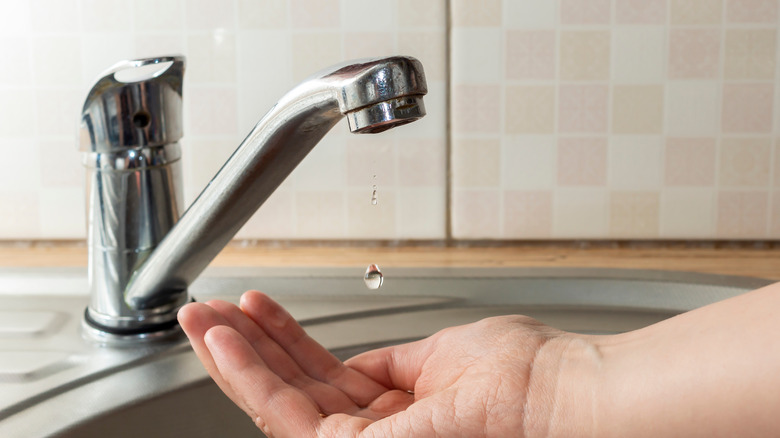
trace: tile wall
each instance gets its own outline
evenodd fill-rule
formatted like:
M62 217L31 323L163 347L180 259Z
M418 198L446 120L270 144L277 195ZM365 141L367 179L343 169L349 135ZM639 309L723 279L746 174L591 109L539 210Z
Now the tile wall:
M780 70L778 66L778 0L631 0L485 1L452 0L452 228L455 238L522 239L572 238L689 239L760 239L780 237Z
M777 67L780 0L130 0L0 0L0 152L6 158L0 172L0 239L52 239L85 237L83 172L76 146L76 122L82 100L97 74L118 60L174 53L186 54L184 167L186 202L191 201L261 116L288 89L321 67L350 58L404 53L419 57L425 66L431 93L425 98L429 116L419 122L376 136L352 136L343 123L332 131L239 234L240 239L446 239L448 224L454 239L687 238L780 238L780 71ZM379 204L370 205L372 184L378 185ZM448 157L452 172L447 182Z

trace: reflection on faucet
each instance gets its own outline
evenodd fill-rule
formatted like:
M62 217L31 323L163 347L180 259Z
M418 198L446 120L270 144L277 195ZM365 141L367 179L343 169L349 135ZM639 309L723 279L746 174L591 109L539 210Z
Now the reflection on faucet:
M190 300L186 288L201 272L328 131L343 117L347 118L350 130L356 133L376 133L417 120L425 115L422 97L428 92L422 66L415 58L399 57L358 61L329 68L303 82L288 93L262 118L188 210L174 226L179 208L179 157L181 82L183 59L178 57L138 61L120 67L146 67L168 62L174 64L142 81L133 83L108 82L124 91L111 99L88 99L82 120L82 145L88 152L86 162L93 168L90 189L90 273L92 300L86 314L87 327L92 334L103 338L152 337L176 330L176 310ZM89 95L105 93L108 88L98 89L103 77Z

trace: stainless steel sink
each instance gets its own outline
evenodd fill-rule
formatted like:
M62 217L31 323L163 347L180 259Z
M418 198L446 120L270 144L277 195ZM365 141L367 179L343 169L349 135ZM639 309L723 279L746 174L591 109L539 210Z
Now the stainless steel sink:
M375 347L426 337L444 327L467 323L499 314L525 314L564 330L588 333L614 333L636 329L689 310L769 284L770 280L673 272L585 269L385 269L385 284L377 291L368 290L363 283L362 269L210 269L190 289L198 300L217 298L235 302L245 289L262 289L286 306L307 328L310 334L343 359ZM210 380L183 338L139 347L120 348L100 346L80 338L80 322L88 299L86 272L80 269L0 269L0 436L5 437L205 437L262 436L247 417L227 400Z

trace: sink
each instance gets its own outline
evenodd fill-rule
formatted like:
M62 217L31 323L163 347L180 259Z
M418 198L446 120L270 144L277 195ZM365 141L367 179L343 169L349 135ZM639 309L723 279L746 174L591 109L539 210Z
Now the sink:
M342 359L378 347L423 338L445 327L462 324L501 314L524 314L561 329L581 333L602 334L623 332L646 326L678 314L770 284L767 279L674 272L603 269L480 268L470 269L384 269L385 283L377 292L365 288L362 269L259 268L210 268L191 286L192 294L200 301L216 298L236 302L243 291L254 288L266 292L288 308L312 336ZM139 347L105 347L80 338L80 321L88 300L86 271L74 268L0 269L0 436L5 437L215 437L251 437L262 436L245 414L236 408L214 385L182 337Z

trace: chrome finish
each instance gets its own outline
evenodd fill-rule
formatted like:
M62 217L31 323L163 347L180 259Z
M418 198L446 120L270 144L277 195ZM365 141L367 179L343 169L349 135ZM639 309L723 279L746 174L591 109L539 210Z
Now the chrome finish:
M369 60L330 68L307 80L289 92L263 117L181 219L132 277L125 292L125 300L129 307L143 311L172 303L178 305L187 301L187 287L199 274L329 130L345 115L351 120L350 126L356 132L378 132L419 119L425 114L422 97L427 91L422 65L414 58L392 57L378 60ZM381 107L386 111L375 111Z
M182 83L184 68L184 57L165 57L119 63L102 74L88 94L82 112L80 138L80 148L83 152L83 163L87 167L89 271L91 301L85 316L85 333L90 333L101 339L109 334L97 335L106 331L129 334L137 331L139 326L151 326L168 329L175 321L175 310L184 303L166 303L140 312L127 306L122 294L132 273L154 249L179 218L182 208L180 146L178 142L182 135Z
M181 137L181 86L184 58L170 57L120 63L105 74L89 94L82 119L82 147L90 174L90 281L93 298L86 314L87 327L114 333L115 337L132 339L149 337L149 332L168 332L175 320L177 310L189 300L188 286L330 129L346 115L352 133L376 133L417 120L425 115L423 100L427 88L422 66L415 58L401 57L357 61L332 67L314 75L287 93L259 122L183 216L179 219L181 193L178 141ZM143 69L143 75L133 75L133 69Z

